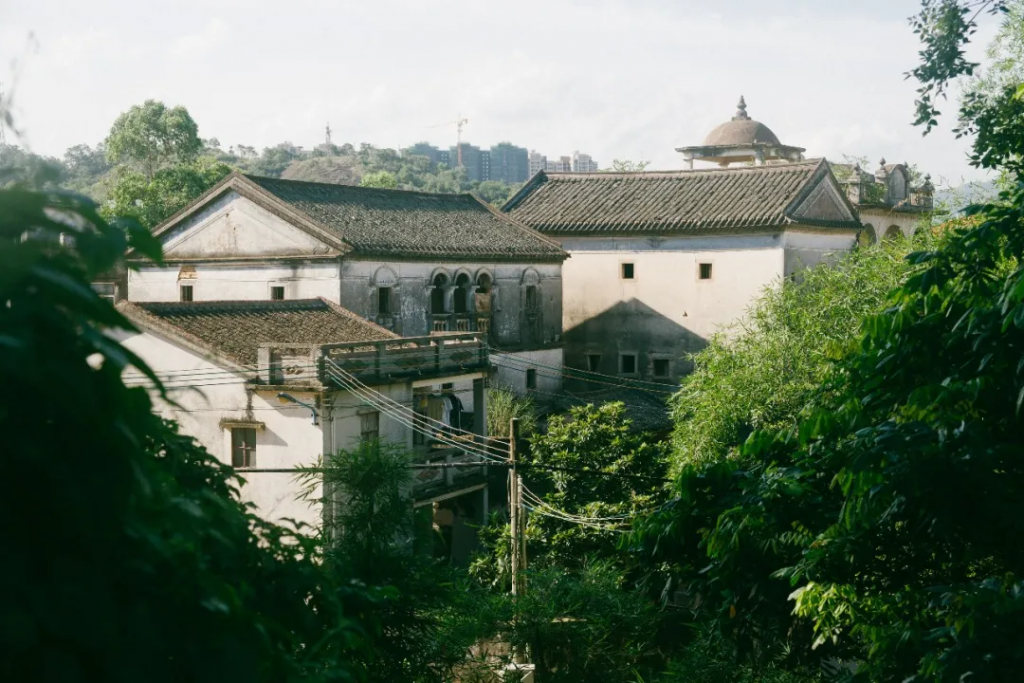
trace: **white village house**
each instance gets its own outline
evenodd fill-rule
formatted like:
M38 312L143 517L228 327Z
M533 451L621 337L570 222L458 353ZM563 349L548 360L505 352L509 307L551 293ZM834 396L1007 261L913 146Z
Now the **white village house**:
M923 186L913 189L906 165L883 165L874 177L844 166L842 182L825 159L804 160L802 148L783 145L766 126L749 118L743 100L734 119L716 128L700 146L679 148L691 169L632 173L537 173L503 208L511 217L557 240L571 256L563 271L563 327L566 371L576 377L569 389L592 389L589 373L618 376L625 382L675 383L692 369L686 355L702 349L710 336L743 316L751 302L769 286L854 247L860 241L912 232L921 215L931 209L931 186L926 177ZM716 163L717 167L693 169L693 160Z
M162 409L222 461L242 468L247 482L242 492L265 516L318 523L324 512L297 498L302 490L292 471L366 438L379 437L408 446L424 462L479 460L487 455L485 381L505 382L515 387L559 391L561 384L561 267L566 255L555 243L467 195L439 195L256 178L233 174L155 230L165 254L163 264L142 263L127 278L127 300L117 305L142 331L123 342L150 364L172 390L177 405ZM474 537L466 523L479 523L488 512L490 488L484 467L420 470L415 489L416 505L432 505L448 537L452 556L464 557Z

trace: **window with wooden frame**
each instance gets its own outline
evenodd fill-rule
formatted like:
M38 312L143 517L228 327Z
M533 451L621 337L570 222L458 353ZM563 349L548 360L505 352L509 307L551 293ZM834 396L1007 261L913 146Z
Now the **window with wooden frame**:
M712 279L712 271L713 263L699 263L699 280L708 280Z
M621 264L621 278L625 280L631 280L635 278L635 270L634 263L630 262Z
M591 372L599 372L600 367L601 355L599 354L587 354L587 369Z
M652 364L652 373L655 378L665 378L669 377L670 371L670 360L666 358L654 358Z
M271 301L283 301L285 298L285 286L273 286L270 288L271 292Z
M634 354L620 354L620 374L627 375L634 375L637 371L637 356Z
M375 411L360 414L360 439L364 441L371 441L379 438L379 433L380 413Z
M193 287L192 285L180 285L180 301L185 302L191 302L194 300Z
M526 369L526 390L535 390L537 387L537 373L536 369Z
M257 429L248 427L236 427L231 429L232 449L232 466L236 468L252 468L256 466L256 437Z

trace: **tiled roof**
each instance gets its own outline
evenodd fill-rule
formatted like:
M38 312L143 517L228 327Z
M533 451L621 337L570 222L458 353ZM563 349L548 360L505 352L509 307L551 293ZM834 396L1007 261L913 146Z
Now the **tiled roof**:
M259 344L271 343L319 344L382 340L398 337L394 333L367 321L341 307L322 299L267 301L151 302L121 302L118 307L127 317L142 326L175 336L243 366L256 366Z
M793 212L829 171L822 159L805 162L721 169L631 173L539 173L502 208L515 219L541 232L559 235L617 233L640 234L663 234L770 228L798 222L829 227L857 227L856 219L811 221L805 218L796 219Z
M479 259L520 259L560 261L567 257L558 245L468 194L439 194L370 188L246 176L251 182L338 236L352 247L354 255Z
M625 410L624 417L631 422L630 427L633 432L667 432L673 427L666 399L647 391L628 388L609 388L600 390L587 392L566 393L556 399L554 408L560 412L568 412L571 408L586 404L601 405L614 402L623 402ZM671 389L671 385L666 385L666 389Z

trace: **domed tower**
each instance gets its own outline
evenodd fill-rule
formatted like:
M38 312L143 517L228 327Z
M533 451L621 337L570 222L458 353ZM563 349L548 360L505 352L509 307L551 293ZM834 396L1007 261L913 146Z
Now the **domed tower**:
M778 161L802 161L804 148L783 145L772 131L765 125L750 118L747 113L745 99L741 96L736 113L730 120L718 126L709 133L701 145L677 148L676 151L682 153L688 167L692 169L694 159L713 162L725 167L733 163L752 163L756 165Z

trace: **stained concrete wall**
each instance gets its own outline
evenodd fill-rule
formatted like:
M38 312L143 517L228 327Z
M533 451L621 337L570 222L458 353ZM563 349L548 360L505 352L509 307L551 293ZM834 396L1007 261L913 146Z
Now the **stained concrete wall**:
M562 238L562 245L572 256L563 266L565 366L589 371L591 355L597 358L596 372L644 380L674 382L693 368L686 356L703 348L710 337L744 316L752 303L767 289L799 268L813 266L853 247L855 237L853 230L825 234L820 230L794 228L770 234L650 238L608 237ZM655 377L655 362L668 360L669 377ZM636 357L635 372L623 373L623 355ZM711 278L700 278L701 264L711 264ZM622 265L633 265L633 279L623 278ZM570 388L597 388L568 382Z
M342 263L341 306L377 322L377 288L392 287L394 318L393 329L403 336L424 336L431 332L431 293L435 276L443 273L452 287L445 295L447 311L454 311L454 282L464 273L472 283L477 283L482 273L489 276L493 286L491 335L494 343L509 348L557 343L562 332L562 265L558 263L517 263L505 264L483 263L422 262L344 259ZM525 334L526 325L524 320L526 288L531 285L537 286L540 296L540 321L538 333L532 338Z
M652 381L655 359L668 359L672 381L691 369L685 355L700 350L713 333L742 315L751 301L783 274L784 243L780 234L654 238L562 238L562 245L572 256L563 266L564 292L565 365L588 371L588 355L599 356L596 372L620 376L622 354L636 355L636 372L625 376ZM700 278L701 263L711 263L712 275L707 281ZM622 264L633 263L633 279L623 279Z
M564 350L560 347L558 348L524 351L506 354L491 353L491 363L495 370L492 380L492 385L512 388L516 393L524 395L529 394L531 390L527 388L528 370L535 370L536 384L535 390L538 403L552 400L552 395L561 393L563 386L563 364Z
M814 267L822 263L834 263L844 253L852 249L856 242L856 234L852 231L825 233L818 231L805 231L797 228L784 232L783 239L785 254L785 275L790 276L802 269Z
M920 214L871 208L861 208L859 212L861 222L865 227L870 226L876 242L884 238L891 227L895 227L903 236L908 237L913 235L922 219Z

